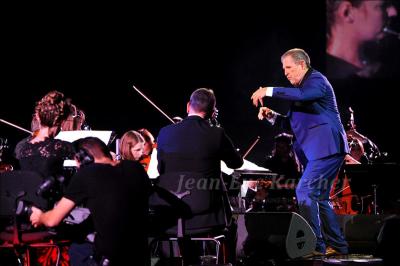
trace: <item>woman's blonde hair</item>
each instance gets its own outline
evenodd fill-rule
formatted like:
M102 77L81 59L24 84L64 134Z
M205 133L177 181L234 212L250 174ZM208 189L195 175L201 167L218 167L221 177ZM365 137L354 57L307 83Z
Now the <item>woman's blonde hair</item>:
M138 143L144 143L145 141L141 134L139 132L132 130L130 130L123 135L120 142L120 152L122 159L129 160L135 160L131 152L131 148L137 144Z

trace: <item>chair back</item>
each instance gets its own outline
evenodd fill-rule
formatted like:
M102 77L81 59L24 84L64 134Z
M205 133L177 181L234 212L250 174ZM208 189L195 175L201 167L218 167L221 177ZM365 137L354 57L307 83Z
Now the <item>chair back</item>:
M190 172L172 172L160 175L158 179L158 186L178 197L185 205L189 207L190 213L190 217L175 216L175 222L177 217L183 218L185 233L188 235L210 231L216 228L226 227L228 218L225 202L226 191L224 189L224 185L221 178L211 177L200 173ZM173 206L160 197L156 196L150 199L150 206L156 206L160 209L172 208ZM176 233L176 227L166 231L170 234ZM166 213L175 213L173 212L166 211Z

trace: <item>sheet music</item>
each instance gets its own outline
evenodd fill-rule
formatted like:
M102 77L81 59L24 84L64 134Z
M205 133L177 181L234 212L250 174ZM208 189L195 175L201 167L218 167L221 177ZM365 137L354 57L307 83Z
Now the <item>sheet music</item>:
M243 164L240 168L236 169L232 169L226 166L226 165L222 160L221 163L221 171L226 174L229 175L231 175L235 170L239 170L246 171L244 170L257 171L263 171L270 172L270 170L266 168L262 167L259 166L254 163L244 159L244 163Z
M66 141L71 143L79 139L87 137L96 137L103 141L106 145L108 145L110 141L112 135L112 131L104 131L84 130L80 130L76 131L60 131L58 135L54 138Z
M74 160L64 160L63 165L63 167L77 167L77 162Z

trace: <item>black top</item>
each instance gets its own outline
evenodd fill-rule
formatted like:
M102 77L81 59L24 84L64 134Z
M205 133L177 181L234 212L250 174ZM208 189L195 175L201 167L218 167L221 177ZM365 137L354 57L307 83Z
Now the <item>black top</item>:
M279 174L283 179L284 180L292 179L297 180L301 177L301 173L299 170L298 165L295 159L291 158L286 161L284 161L280 158L276 156L272 156L271 158L267 158L267 159L264 165L268 169L275 173Z
M228 167L233 168L238 168L244 163L240 155L235 149L230 139L225 133L223 128L211 126L206 120L198 116L189 116L179 123L162 128L159 134L157 143L158 155L158 168L160 174L179 171L188 171L202 173L206 175L220 175L220 164L221 160L225 162Z
M45 179L47 177L61 174L63 169L63 163L65 159L72 159L74 154L73 147L71 143L52 138L47 138L43 141L31 144L32 137L28 137L19 142L16 146L15 151L15 156L19 161L21 170L35 171L42 175Z
M327 54L326 57L326 74L327 78L332 79L340 79L353 78L357 77L357 73L362 70L361 69L347 62L340 58Z
M150 187L150 182L144 169L139 163L131 161L121 161L116 167L108 164L92 164L82 167L72 178L64 197L71 200L76 204L86 203L92 215L96 233L95 240L96 254L107 257L115 262L134 261L139 265L147 265L149 257L147 251L147 231L146 226L148 211L148 198Z

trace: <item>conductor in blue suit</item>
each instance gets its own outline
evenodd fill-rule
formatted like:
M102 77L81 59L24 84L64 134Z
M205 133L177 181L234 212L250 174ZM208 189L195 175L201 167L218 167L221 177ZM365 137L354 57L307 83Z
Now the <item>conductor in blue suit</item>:
M311 68L309 55L303 50L296 48L288 51L282 55L281 60L285 76L294 87L290 88L282 87L261 87L253 93L251 98L255 106L261 105L258 116L260 120L265 119L272 124L288 128L294 133L294 149L305 169L296 189L296 192L300 213L309 223L317 237L317 246L314 255L348 254L348 245L341 231L335 214L329 202L329 195L332 183L340 168L349 149L345 132L340 119L335 96L332 86L324 75ZM264 96L294 101L287 115L282 115L262 105Z

